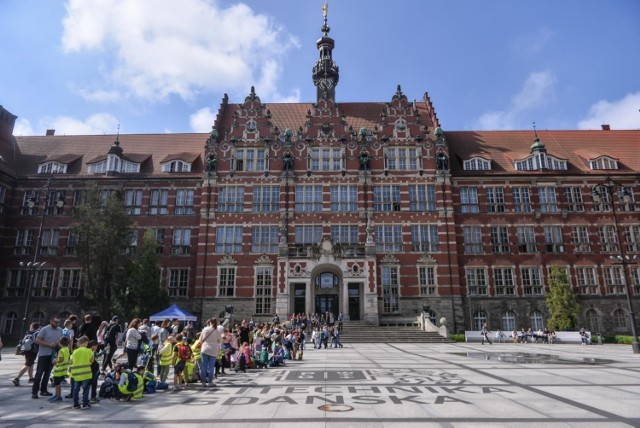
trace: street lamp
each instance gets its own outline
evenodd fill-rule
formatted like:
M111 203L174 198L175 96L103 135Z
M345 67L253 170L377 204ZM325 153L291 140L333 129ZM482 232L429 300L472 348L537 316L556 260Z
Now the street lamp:
M26 269L29 273L27 284L27 291L25 303L24 315L22 320L21 331L24 335L26 331L25 326L28 316L29 308L33 286L35 281L35 272L41 270L47 262L38 262L38 257L41 245L41 241L45 217L49 200L51 196L50 191L52 179L48 179L45 185L40 189L32 191L27 201L27 206L31 209L35 207L40 196L43 196L44 202L37 235L36 238L36 246L32 261L26 263L21 261L19 264L22 269ZM62 195L59 195L55 205L57 208L61 208L65 205Z
M611 205L616 235L618 241L619 255L610 257L615 263L622 265L623 271L622 277L628 308L631 325L632 341L632 349L634 354L640 353L640 347L636 327L636 323L631 298L631 292L629 288L630 282L627 277L627 265L636 262L637 257L631 258L625 255L624 247L622 243L617 217L616 206L613 196L616 190L620 191L619 198L623 203L627 205L631 203L631 195L625 186L615 181L609 176L603 182L594 186L592 190L592 196L595 203L600 203L603 196L601 192L605 191Z

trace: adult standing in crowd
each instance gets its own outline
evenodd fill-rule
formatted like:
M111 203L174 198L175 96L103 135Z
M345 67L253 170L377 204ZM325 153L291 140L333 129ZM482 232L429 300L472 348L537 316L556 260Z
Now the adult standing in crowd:
M104 372L108 365L111 370L113 370L112 362L112 358L113 358L117 349L117 342L118 334L122 332L120 325L118 323L118 316L113 316L110 323L105 332L104 337L104 344L108 347L108 351L105 355L102 366L102 371Z
M202 344L201 349L201 356L202 360L201 371L201 381L203 386L214 386L215 365L216 359L220 352L222 341L222 335L218 327L218 322L216 318L212 318L207 321L207 326L204 328L199 337Z
M38 347L35 343L36 334L39 328L40 327L38 323L32 323L29 330L25 336L26 339L28 335L32 337L32 342L29 349L25 351L24 346L22 351L25 359L25 363L17 375L12 381L15 386L20 386L20 379L26 371L28 374L30 383L34 382L33 365L37 357L38 351ZM23 343L25 340L23 337Z
M58 326L60 319L57 315L50 318L50 324L42 328L37 334L35 342L39 347L37 358L37 367L32 388L32 398L37 400L39 391L41 396L51 396L52 394L47 391L47 387L51 371L53 367L52 357L59 340L63 336L62 329Z
M91 341L97 341L97 329L96 325L92 323L92 316L88 313L84 318L84 322L79 328L78 332L79 336L85 336Z
M138 318L134 318L129 325L126 333L125 340L125 351L127 355L128 363L128 368L135 369L137 366L137 361L139 352L141 345L142 336L138 329L142 321Z

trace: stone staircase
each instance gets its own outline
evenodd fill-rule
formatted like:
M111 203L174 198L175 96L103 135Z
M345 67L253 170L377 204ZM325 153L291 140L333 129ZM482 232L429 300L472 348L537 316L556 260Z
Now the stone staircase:
M427 332L423 331L418 327L409 323L405 324L387 325L377 326L365 321L345 321L343 324L343 330L341 336L341 341L343 344L358 343L454 343L449 339L441 336L435 332Z

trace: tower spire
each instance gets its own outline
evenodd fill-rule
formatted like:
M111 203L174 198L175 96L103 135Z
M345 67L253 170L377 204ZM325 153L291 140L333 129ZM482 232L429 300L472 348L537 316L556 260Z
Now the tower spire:
M317 42L317 46L319 53L319 58L313 68L312 75L314 85L317 87L317 100L328 100L335 101L335 87L339 80L339 68L332 58L332 53L335 43L333 39L328 36L330 29L328 25L328 3L324 2L323 7L323 17L322 36Z

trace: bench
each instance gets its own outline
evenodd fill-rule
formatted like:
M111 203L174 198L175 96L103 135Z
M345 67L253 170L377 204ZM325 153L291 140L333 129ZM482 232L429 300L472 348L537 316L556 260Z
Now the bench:
M555 333L555 337L552 343L563 344L575 343L582 344L582 337L578 331L562 331ZM465 342L482 342L482 336L481 331L469 331L465 330ZM535 336L533 337L528 337L528 343L537 343L544 342L543 338ZM505 342L513 342L513 339L510 333L504 333ZM495 341L495 332L489 333L489 338L491 341ZM587 336L589 339L588 343L591 343L591 333L587 331Z
M556 336L553 343L563 344L568 343L573 343L582 344L582 337L579 331L562 331L560 332L555 332ZM591 332L586 332L588 340L587 344L590 344L592 337Z

